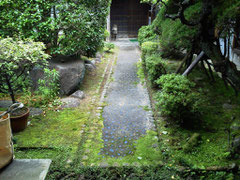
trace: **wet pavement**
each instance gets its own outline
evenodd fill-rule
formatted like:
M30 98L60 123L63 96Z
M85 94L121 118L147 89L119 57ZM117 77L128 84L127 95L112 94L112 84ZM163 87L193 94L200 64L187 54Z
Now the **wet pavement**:
M138 48L137 43L130 42L129 40L123 40L114 43L120 48L117 62L113 76L112 75L113 81L111 83L107 93L107 97L105 99L108 105L103 109L104 126L103 133L104 147L100 153L103 157L107 156L114 157L120 157L129 155L134 153L135 148L134 146L134 142L146 133L147 130L153 129L154 126L152 120L151 111L147 112L150 107L150 102L148 94L146 89L142 86L138 77L137 76L137 67L136 65L139 60L140 56Z

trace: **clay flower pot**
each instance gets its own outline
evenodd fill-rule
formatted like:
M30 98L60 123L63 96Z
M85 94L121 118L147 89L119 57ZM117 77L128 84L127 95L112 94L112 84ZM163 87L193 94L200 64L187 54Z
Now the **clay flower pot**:
M12 113L10 117L11 123L11 127L13 132L18 132L22 131L27 127L28 119L30 112L29 108L23 107L25 108L20 109L22 112L23 113L19 115L18 113L17 116L15 112L13 115Z

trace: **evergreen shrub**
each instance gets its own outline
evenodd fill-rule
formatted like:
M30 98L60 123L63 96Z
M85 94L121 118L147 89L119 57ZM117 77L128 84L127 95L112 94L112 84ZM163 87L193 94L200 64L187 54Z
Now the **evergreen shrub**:
M201 99L200 93L192 91L195 85L195 84L187 79L185 76L173 74L168 74L160 77L156 82L160 87L161 89L156 95L155 99L157 100L157 106L160 111L162 115L164 115L168 116L181 123L183 123L185 118L188 119L197 115L201 114L203 105L203 101Z
M145 65L145 61L147 56L158 53L159 48L159 44L157 42L147 41L148 42L144 42L141 47L142 53L142 57L143 65Z
M77 55L94 56L96 52L104 46L104 42L106 25L106 19L109 13L110 0L93 0L89 1L83 0L63 0L59 1L55 0L47 1L49 0L24 1L16 0L17 1L1 0L0 3L0 36L4 38L9 37L20 37L21 39L30 38L35 41L44 42L48 50L51 55L67 55L65 56Z
M147 56L145 61L147 74L148 74L148 79L151 81L152 85L157 85L155 81L160 78L161 75L166 74L166 62L162 59L160 55L156 54L152 54L154 55Z
M140 45L141 46L144 42L148 41L152 41L156 40L157 36L156 33L155 33L152 25L147 25L149 26L142 26L139 30L138 37L138 41Z

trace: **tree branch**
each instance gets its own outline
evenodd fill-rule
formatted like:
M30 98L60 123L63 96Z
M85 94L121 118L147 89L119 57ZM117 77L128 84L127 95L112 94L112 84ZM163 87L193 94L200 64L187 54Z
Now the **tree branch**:
M165 14L166 19L167 18L169 18L173 20L180 19L180 20L182 23L183 24L190 26L195 26L200 23L198 22L200 21L196 22L191 22L186 19L184 13L185 10L192 5L193 5L193 0L186 0L181 3L179 3L179 8L180 6L178 13L175 15L173 15Z

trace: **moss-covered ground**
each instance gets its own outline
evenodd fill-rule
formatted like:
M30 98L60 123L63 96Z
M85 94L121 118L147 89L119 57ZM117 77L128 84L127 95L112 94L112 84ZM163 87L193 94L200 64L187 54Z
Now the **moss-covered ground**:
M85 99L81 101L81 106L74 109L67 109L58 111L54 108L46 109L44 115L31 118L31 124L26 130L20 133L14 134L15 146L15 154L16 158L43 159L48 158L53 160L47 179L165 179L185 179L191 177L194 179L234 179L238 178L235 172L216 171L206 171L206 167L224 167L230 164L235 163L239 164L238 160L229 158L229 138L227 130L232 118L240 119L239 97L235 96L234 92L230 87L227 89L221 79L215 74L216 83L211 83L207 77L199 67L191 73L188 77L197 84L195 91L200 91L205 101L204 112L201 118L190 123L195 128L183 127L177 124L172 121L160 116L152 100L152 104L156 121L157 132L150 131L136 142L133 154L122 158L103 157L99 153L103 145L102 135L103 119L97 115L103 111L97 107L101 106L104 107L106 103L98 104L100 95L96 89L101 89L100 84L108 79L102 77L109 58L114 60L118 49L114 49L114 53L107 53L98 67L96 71L88 72L84 81L80 89L84 91L86 95ZM191 148L190 152L185 152L182 148L194 133L200 133L201 139L198 144ZM168 61L168 72L175 72L180 63L177 61ZM147 83L151 97L153 97L157 90L152 88L148 80ZM223 104L231 104L231 108L223 108ZM139 75L144 78L143 71L140 71ZM189 169L184 172L183 167Z
M228 132L230 124L234 121L238 121L240 118L240 97L235 95L234 91L230 86L226 87L222 79L216 74L214 74L216 82L211 81L201 68L198 67L187 77L192 81L196 83L196 87L192 91L197 91L201 93L204 101L203 112L199 118L190 117L187 124L183 125L179 125L173 120L166 117L161 117L158 110L155 106L155 102L153 99L152 104L154 111L160 145L160 149L164 158L165 165L169 167L186 167L194 171L191 175L197 179L208 179L207 176L211 179L233 179L240 178L236 176L233 178L232 173L223 171L219 172L210 172L206 173L205 169L221 167L227 167L234 163L238 164L240 163L239 159L230 158L230 145L232 141L232 136ZM201 138L196 145L195 145L187 152L183 150L184 146L193 135L195 133L199 133ZM175 73L177 68L180 64L180 62L171 60L167 62L167 69L168 73ZM147 82L152 99L158 90L151 87L150 82ZM198 174L194 172L198 171L205 172L202 174ZM230 104L230 108L223 107ZM216 177L212 177L214 173Z

